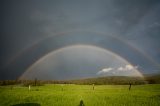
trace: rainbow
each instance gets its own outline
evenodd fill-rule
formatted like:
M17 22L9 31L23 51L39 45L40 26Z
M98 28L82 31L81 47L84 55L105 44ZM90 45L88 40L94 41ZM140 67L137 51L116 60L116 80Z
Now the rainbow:
M78 30L80 31L71 31L54 34L53 36L46 36L45 38L37 40L35 43L28 47L23 49L23 50L16 54L7 62L6 67L10 66L10 64L15 63L17 62L15 61L21 61L19 60L23 57L24 53L25 55L31 53L29 52L33 52L36 49L45 44L48 43L47 41L53 42L52 43L57 45L57 47L53 48L52 49L52 45L47 52L46 52L41 55L34 61L28 66L27 70L28 72L29 68L33 66L33 64L37 64L38 62L43 60L43 58L47 56L51 53L51 54L64 49L65 48L69 46L73 46L78 44L81 45L92 46L100 48L105 50L108 51L116 56L123 58L122 57L123 57L122 54L118 55L120 53L116 53L112 48L105 48L105 46L103 44L105 39L113 39L119 43L120 44L122 44L129 48L129 49L132 53L133 50L135 52L142 57L156 66L160 69L160 64L157 62L146 53L145 53L125 40L120 38L116 36L111 35L107 35L106 33L90 31L82 31ZM90 38L92 42L87 43L89 42L80 41L79 38L81 38L81 36L82 34L85 39L85 36L83 34L91 34L96 35L92 37L92 35L87 37ZM69 38L76 37L74 38L78 37L75 41L76 42L72 42L72 40L68 39L68 42L63 44L59 44L62 43L57 41L66 40L64 39L68 37ZM130 62L127 61L131 61L126 59L122 58L130 64L133 64ZM99 39L96 39L98 35L99 38L100 38L100 41L96 41ZM139 73L141 73L141 71L139 70L136 71ZM75 34L79 33L78 36ZM23 72L22 75L23 77ZM102 39L102 43L101 41ZM142 74L141 75L142 77Z
M83 48L84 48L88 49L93 48L97 51L104 52L104 53L112 55L114 58L119 60L123 62L127 65L129 65L133 66L133 65L123 58L117 54L112 52L112 51L107 50L103 48L91 45L84 45L80 44L76 45L66 46L58 49L51 52L50 52L42 57L29 67L19 78L20 79L26 79L30 77L30 75L36 74L41 72L33 72L35 65L36 67L38 66L39 68L40 62L41 64L44 60L45 62L45 59L49 59L56 54L57 54L64 51L68 49ZM134 74L130 76L137 76L143 78L143 74L141 73L140 72L137 68L136 70L135 68L134 73L131 74Z

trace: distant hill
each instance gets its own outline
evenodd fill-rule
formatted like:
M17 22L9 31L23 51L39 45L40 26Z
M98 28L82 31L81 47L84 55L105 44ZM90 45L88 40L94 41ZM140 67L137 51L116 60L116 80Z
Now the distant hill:
M160 74L156 75L144 75L144 78L138 77L121 76L108 76L104 77L90 78L83 79L71 80L36 80L38 79L32 80L6 80L0 81L0 85L8 85L21 84L26 86L31 85L40 86L38 85L49 84L78 84L89 85L93 84L98 85L125 85L130 84L130 83L134 85L147 84L160 84Z
M109 85L107 84L118 85L125 85L130 83L133 84L137 84L135 85L140 84L146 84L147 82L142 78L138 77L134 77L120 76L108 76L106 77L91 78L86 79L74 80L69 81L70 83L79 84L91 84L102 85L106 84Z
M143 75L145 76L145 80L150 84L160 84L160 74L154 74L152 75Z
M160 84L160 74L155 74L151 75L152 74L148 75L144 75L144 78L138 77L121 76L113 76L99 77L95 78L79 79L75 80L61 81L65 83L78 84L88 84L86 85L90 84L105 85L105 84L118 85L125 85L130 83L133 84L137 85L142 84Z
M144 78L138 77L121 76L108 76L104 77L90 78L82 79L72 80L56 81L49 81L49 83L56 83L71 84L79 84L88 85L92 84L101 85L126 85L130 83L135 85L146 84L160 84L160 75L144 75Z

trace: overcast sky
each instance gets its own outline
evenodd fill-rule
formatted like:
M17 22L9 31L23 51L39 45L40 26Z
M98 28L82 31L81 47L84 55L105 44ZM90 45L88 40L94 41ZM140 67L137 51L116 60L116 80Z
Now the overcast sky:
M59 49L73 45L90 45L102 48L108 51L110 51L121 57L121 58L130 63L134 66L138 66L138 68L143 74L150 73L155 73L160 72L160 1L158 0L0 0L0 10L1 14L0 21L0 64L0 79L15 79L19 77L30 67L40 59L47 55L48 53L53 52ZM104 68L117 68L121 66L114 64L112 67L107 61L105 65L103 62L97 64L104 65L100 68L95 67L96 71L92 67L87 67L87 69L94 70L95 74L91 71L87 71L88 74L83 76L91 77L95 75L99 71ZM66 64L74 59L66 58L61 58L70 52L69 51L62 53L58 55L61 62L65 59L66 63L59 63L61 70L57 75L59 80L61 76L66 76L62 72L66 70ZM90 59L89 52L96 51L96 49L92 49L89 51L87 51L87 56L86 60ZM52 70L57 73L58 68L52 67L45 70ZM67 65L71 71L71 72L76 69L71 65ZM76 58L77 61L82 61L74 64L82 64L83 61ZM100 56L98 51L93 55ZM121 62L124 63L122 67L125 67L128 63ZM55 62L47 59L46 62L51 62ZM114 58L110 62L114 61L118 58ZM69 75L65 78L72 78ZM84 54L82 52L81 56L82 58ZM85 68L80 68L79 71L83 69ZM106 56L110 56L108 53ZM85 50L84 48L80 50ZM96 62L96 57L92 61L95 59Z

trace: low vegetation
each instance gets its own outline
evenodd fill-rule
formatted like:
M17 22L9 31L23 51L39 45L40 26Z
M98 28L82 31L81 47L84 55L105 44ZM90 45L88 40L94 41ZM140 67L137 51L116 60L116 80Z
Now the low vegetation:
M129 85L95 85L93 91L93 85L85 85L65 84L47 84L43 86L31 86L29 91L29 87L18 85L0 86L0 106L160 106L160 84L154 84L136 85L132 85L131 89L129 91Z

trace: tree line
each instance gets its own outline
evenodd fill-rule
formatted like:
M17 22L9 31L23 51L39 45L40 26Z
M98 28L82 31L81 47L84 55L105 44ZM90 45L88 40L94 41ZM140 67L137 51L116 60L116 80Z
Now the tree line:
M145 76L145 78L135 77L119 76L109 76L105 77L91 78L75 80L39 80L36 78L33 80L17 80L19 79L15 80L1 80L0 83L1 86L8 85L16 85L29 86L27 85L36 86L41 86L45 84L75 84L92 85L92 84L99 85L126 85L130 84L130 83L134 85L147 84L160 84L160 75L156 75L152 76Z

